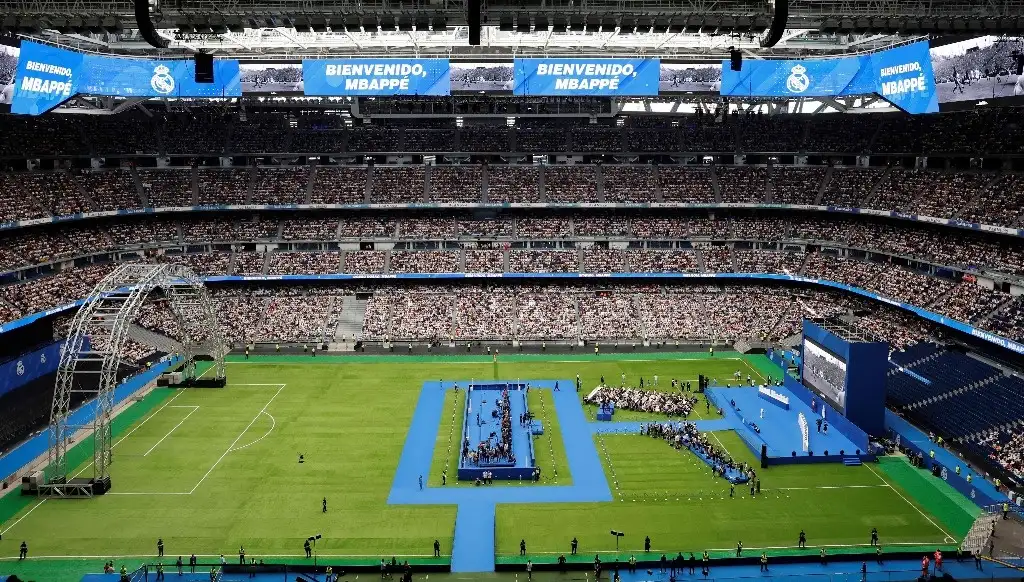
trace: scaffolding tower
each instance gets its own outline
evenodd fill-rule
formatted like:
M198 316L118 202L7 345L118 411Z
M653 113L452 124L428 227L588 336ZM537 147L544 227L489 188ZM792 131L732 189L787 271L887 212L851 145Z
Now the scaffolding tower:
M216 311L202 280L189 267L167 264L126 264L118 267L95 286L71 322L67 340L61 351L51 412L49 431L49 465L47 483L40 487L40 494L57 497L89 497L109 490L112 440L111 427L119 369L130 329L150 293L159 288L166 296L181 333L181 357L184 365L182 370L186 379L195 379L197 355L207 355L213 359L216 379L225 379L224 357L228 349L217 326ZM91 479L75 479L68 473L67 456L72 437L78 430L91 430L94 437L93 474ZM70 421L72 394L83 393L95 396L95 413L90 423L73 425ZM89 375L98 376L98 382L86 384L81 380Z

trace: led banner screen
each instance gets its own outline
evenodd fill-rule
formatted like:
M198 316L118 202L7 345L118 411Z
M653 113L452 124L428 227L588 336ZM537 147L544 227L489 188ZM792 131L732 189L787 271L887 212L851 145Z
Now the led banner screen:
M159 60L124 58L86 54L31 42L23 42L13 88L12 113L38 115L50 110L78 93L115 96L148 97L240 97L241 93L238 61L219 59L214 61L214 83L202 84L195 82L194 62L190 60Z
M781 60L745 60L740 71L732 71L728 60L722 62L721 95L744 97L820 97L858 95L876 93L897 107L913 114L938 112L938 102L927 42L921 42L867 55L827 59Z
M1009 37L983 36L968 40L930 48L930 54L940 103L1011 97L1024 97L1024 75L1016 74L1024 59L1024 37Z
M740 71L732 71L728 60L723 62L721 91L723 95L752 96L817 97L873 93L874 89L870 64L865 57L849 57L847 58L789 60L744 60Z
M448 59L316 59L302 61L302 77L305 95L316 96L364 96L419 95L440 96L449 95L451 88L451 71Z
M660 59L514 59L513 95L555 96L657 96L660 79Z
M812 341L805 339L802 352L803 366L803 378L804 384L812 388L817 392L839 411L845 411L846 405L846 386L847 366L845 361Z

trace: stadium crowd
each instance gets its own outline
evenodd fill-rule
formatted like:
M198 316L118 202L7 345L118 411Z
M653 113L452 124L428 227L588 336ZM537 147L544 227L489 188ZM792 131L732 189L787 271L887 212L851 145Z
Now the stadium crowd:
M682 392L674 392L651 390L645 390L641 388L600 386L592 393L585 397L584 401L602 407L610 404L619 409L662 414L687 418L692 411L697 399Z

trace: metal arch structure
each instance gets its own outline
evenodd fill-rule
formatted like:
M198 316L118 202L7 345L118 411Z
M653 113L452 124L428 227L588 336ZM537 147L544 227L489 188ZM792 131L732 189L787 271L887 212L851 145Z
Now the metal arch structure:
M111 424L118 370L130 329L150 293L159 288L165 294L181 333L181 355L185 362L184 373L187 378L195 379L195 356L204 353L214 358L217 379L225 378L224 356L227 349L217 325L216 312L203 281L190 269L181 265L159 264L125 264L118 267L95 286L71 322L68 338L60 356L49 428L49 451L50 473L46 487L51 496L78 496L82 486L72 485L72 476L68 474L67 457L70 437L79 429L91 429L94 437L93 481L102 493L109 488L109 470L112 460ZM95 413L91 423L76 426L70 422L72 394L84 392L97 395ZM88 375L98 375L95 387L84 388L80 380Z

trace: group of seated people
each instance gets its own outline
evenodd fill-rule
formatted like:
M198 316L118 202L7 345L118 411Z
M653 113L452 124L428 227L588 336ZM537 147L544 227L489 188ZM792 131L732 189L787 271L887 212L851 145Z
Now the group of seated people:
M340 116L312 111L298 116L292 126L286 116L275 112L247 111L244 119L236 113L193 108L186 112L154 112L149 116L131 112L107 118L65 120L62 116L24 119L9 116L0 121L0 134L10 136L0 147L0 156L23 155L27 156L137 154L198 154L212 156L255 153L422 152L621 152L625 149L641 152L764 152L925 153L1023 152L1024 140L1005 128L1020 122L1016 109L990 107L925 116L877 113L862 115L767 115L712 112L648 119L644 116L615 119L598 118L598 123L561 118L517 118L514 129L507 126L503 117L490 124L478 120L459 127L450 120L376 118L372 124L340 124ZM497 101L481 104L462 103L456 102L397 103L390 100L365 101L361 106L390 113L430 112L480 109L511 115L519 112L520 104ZM608 100L592 99L589 103L533 104L528 112L609 112Z
M658 345L682 341L706 343L716 340L760 339L774 342L799 332L803 318L860 313L859 324L899 349L933 333L936 327L900 310L833 291L733 285L634 284L609 286L601 284L425 284L413 287L358 282L326 286L217 285L211 289L222 334L234 346L260 342L331 342L338 333L345 297L358 293L368 294L359 337L372 342L414 341L455 342L490 340L558 341L582 339L586 341L640 344L645 338ZM56 306L55 301L84 297L110 269L99 265L85 269L68 269L55 276L0 289L0 313L9 321ZM172 336L174 331L156 321L146 325ZM758 301L750 301L751 293L757 293Z
M726 478L729 471L733 471L751 480L756 479L756 473L753 467L748 465L744 462L737 462L722 448L712 444L706 433L701 433L693 422L666 422L664 423L650 423L641 425L641 433L664 440L678 449L685 447L702 456L709 461L717 476Z
M682 392L666 392L626 387L618 387L600 386L595 393L586 397L585 401L603 407L612 404L617 409L656 413L687 418L692 411L697 399Z
M990 459L1020 480L1024 480L1024 433L1008 430L993 430L979 439L978 443L991 448Z
M88 212L156 208L256 204L281 205L312 204L381 204L545 202L552 203L692 203L803 204L845 208L860 207L1015 227L1022 215L1005 209L1020 207L1024 176L1014 173L881 167L859 168L812 166L713 166L595 165L489 166L476 165L434 166L379 166L175 167L159 169L106 169L0 172L0 223ZM656 234L660 228L640 222L631 228L637 237L649 229ZM452 228L438 233L423 232L420 236L454 236ZM534 237L527 228L519 236ZM577 234L594 231L583 226Z

